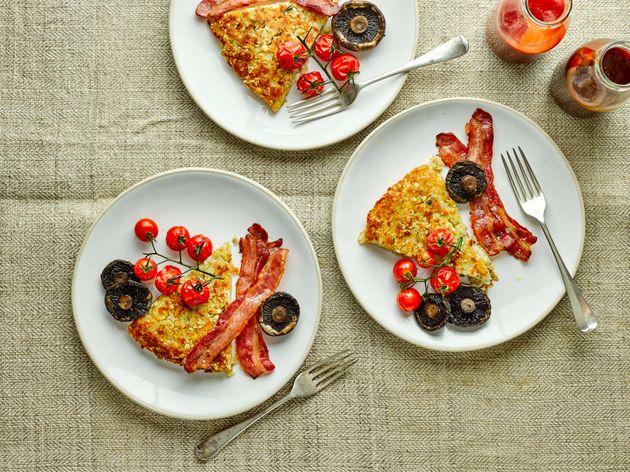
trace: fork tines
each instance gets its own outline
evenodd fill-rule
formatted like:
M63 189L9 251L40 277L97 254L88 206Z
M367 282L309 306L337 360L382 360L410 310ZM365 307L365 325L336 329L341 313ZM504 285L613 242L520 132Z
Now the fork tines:
M320 96L306 99L288 106L287 109L292 121L296 124L300 124L325 117L341 111L345 108L340 95L336 89L332 88L322 93Z
M321 361L306 370L306 372L312 380L316 388L320 390L324 388L342 376L357 360L350 350L344 350Z
M506 151L507 161L502 153L501 156L510 184L517 198L521 203L532 199L542 195L542 190L536 177L530 166L528 161L522 149L518 146L518 152L515 148L511 149L514 156L514 160L509 151ZM507 163L509 161L509 168Z

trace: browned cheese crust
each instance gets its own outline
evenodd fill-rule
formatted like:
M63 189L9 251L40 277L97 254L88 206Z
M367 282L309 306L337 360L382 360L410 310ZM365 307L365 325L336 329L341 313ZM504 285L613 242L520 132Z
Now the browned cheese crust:
M295 75L300 71L289 71L277 67L276 52L279 45L290 40L297 40L296 35L304 38L310 29L307 41L311 45L327 22L327 17L289 1L275 3L261 3L231 11L218 18L210 20L210 27L222 46L222 54L227 62L250 90L259 97L275 112L283 105L293 83Z
M231 248L228 243L215 250L213 255L202 265L202 269L222 277L222 279L213 281L209 286L210 296L208 303L193 307L185 306L178 292L168 295L162 295L154 300L148 313L132 322L128 327L128 331L141 347L152 352L159 358L181 365L196 343L215 326L219 316L230 302L231 294L231 275L236 272L231 262ZM230 346L215 358L209 371L230 373L232 365L232 347Z

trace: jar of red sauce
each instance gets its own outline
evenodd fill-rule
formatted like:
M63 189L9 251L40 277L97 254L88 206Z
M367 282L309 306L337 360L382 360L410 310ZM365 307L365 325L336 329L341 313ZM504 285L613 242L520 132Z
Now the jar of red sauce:
M486 30L486 35L488 43L497 56L507 61L514 62L528 62L536 59L541 54L554 48L565 36L569 23L569 19L572 8L572 0L501 0L489 17Z
M586 43L581 46L572 54L567 62L560 63L556 69L550 87L550 92L558 104L566 111L574 116L583 117L595 116L599 112L607 112L620 107L630 99L630 41L615 41L608 39L598 39Z

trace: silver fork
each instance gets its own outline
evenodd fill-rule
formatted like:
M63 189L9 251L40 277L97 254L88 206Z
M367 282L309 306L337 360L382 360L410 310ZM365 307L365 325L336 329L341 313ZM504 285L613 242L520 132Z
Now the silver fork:
M342 89L342 94L334 87L315 97L303 100L290 105L287 108L294 124L301 124L328 116L342 111L349 107L356 99L358 94L363 88L390 77L424 66L447 61L460 57L467 53L469 49L468 41L462 36L458 36L404 65L396 69L360 83L348 83Z
M584 298L580 290L567 269L557 249L545 222L544 214L546 207L546 200L537 178L536 178L524 153L519 145L518 149L519 155L513 147L514 161L508 150L506 151L507 159L501 154L502 161L508 176L509 181L520 206L525 213L538 221L545 235L556 261L567 292L576 322L581 332L587 333L596 329L597 321L590 307Z
M275 410L288 401L297 398L307 397L316 394L337 380L357 361L348 349L320 361L304 371L296 377L291 392L256 415L244 421L211 436L198 443L195 449L195 454L200 460L207 461L215 455L225 446L240 434L263 417Z

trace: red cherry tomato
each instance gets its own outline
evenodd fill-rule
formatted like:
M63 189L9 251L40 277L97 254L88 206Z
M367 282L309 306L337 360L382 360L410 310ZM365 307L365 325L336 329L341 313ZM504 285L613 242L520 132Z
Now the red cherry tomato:
M157 273L154 283L158 291L163 294L170 294L176 291L180 284L180 280L178 276L181 275L181 271L178 267L171 265L167 265Z
M394 279L399 282L404 282L409 280L417 275L417 268L415 264L412 260L407 259L403 259L396 262L393 268Z
M324 89L324 80L320 72L316 71L312 71L301 75L297 81L296 85L298 89L301 93L307 97L312 97L317 95L321 93Z
M416 260L419 266L423 268L430 268L436 264L436 260L434 254L427 250L421 250L419 254L417 255Z
M341 54L338 43L332 34L325 34L320 36L319 36L315 42L314 47L315 54L323 61L329 61L333 58Z
M136 222L134 229L135 235L141 240L145 242L155 240L158 234L158 227L155 221L149 218L142 218Z
M415 310L420 306L422 301L422 297L418 291L414 288L408 288L398 293L397 302L400 309L407 312L411 312Z
M339 81L345 81L351 73L354 74L358 73L360 68L360 62L356 57L348 53L344 53L333 59L330 65L331 71L334 78Z
M189 280L184 283L181 288L181 295L184 303L190 306L194 306L202 304L208 301L209 297L209 288L198 278L195 280Z
M460 279L459 277L453 268L447 266L443 266L431 276L430 283L436 293L446 296L455 291L460 286Z
M186 249L188 240L190 239L190 234L188 230L183 226L175 226L170 228L167 232L166 237L166 243L169 248L174 251L178 251Z
M276 58L278 62L278 66L283 69L290 70L296 70L301 68L306 62L308 58L305 47L299 41L287 41L279 46L276 53Z
M198 234L189 239L187 245L187 251L189 256L194 260L201 262L205 261L212 253L213 249L212 243L210 239L202 234Z
M428 250L435 254L440 256L444 256L449 253L454 240L453 236L451 232L445 229L439 228L441 229L436 229L430 232L427 239Z
M139 279L143 281L147 281L153 279L157 272L157 266L155 262L149 258L141 258L135 263L134 268L134 273Z

